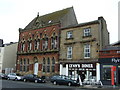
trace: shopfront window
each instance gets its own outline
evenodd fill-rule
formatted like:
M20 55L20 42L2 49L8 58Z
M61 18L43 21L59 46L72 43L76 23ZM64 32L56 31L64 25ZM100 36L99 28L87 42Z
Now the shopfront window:
M103 67L103 80L111 80L111 67Z

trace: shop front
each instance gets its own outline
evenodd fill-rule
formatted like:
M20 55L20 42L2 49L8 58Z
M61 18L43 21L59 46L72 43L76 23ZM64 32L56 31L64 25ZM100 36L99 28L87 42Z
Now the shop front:
M90 81L90 79L94 79L95 81L99 81L100 79L100 67L99 63L95 62L85 62L87 63L83 62L75 62L77 63L73 62L75 63L71 62L67 63L69 62L65 63L61 63L60 66L60 75L65 75L70 77L75 80L77 80L78 76L82 77L81 78L82 83L83 82L86 81Z
M103 85L120 85L120 58L101 58L99 59L100 65L100 80L102 81Z

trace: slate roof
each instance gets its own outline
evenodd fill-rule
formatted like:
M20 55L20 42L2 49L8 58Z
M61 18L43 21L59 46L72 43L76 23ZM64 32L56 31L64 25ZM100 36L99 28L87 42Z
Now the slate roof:
M37 28L43 27L42 26L54 23L60 22L61 18L66 15L69 11L71 9L73 9L73 7L69 7L71 8L68 8L58 11L51 13L41 16L37 15L38 16L34 18L24 29L25 30Z
M95 24L99 24L99 20L96 20L88 22L78 24L70 25L66 27L60 29L62 30L66 29L79 27L87 25Z

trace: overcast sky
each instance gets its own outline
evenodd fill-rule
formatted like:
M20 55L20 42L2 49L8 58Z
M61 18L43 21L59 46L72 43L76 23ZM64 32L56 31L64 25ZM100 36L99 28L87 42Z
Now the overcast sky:
M19 34L18 29L20 28L24 28L30 21L36 17L38 12L40 16L43 15L60 10L73 6L78 22L79 23L89 22L90 21L97 20L99 16L103 16L107 23L107 27L109 32L110 32L110 43L114 43L114 42L118 41L118 4L119 0L0 0L0 39L4 39L4 43L14 42L18 42Z

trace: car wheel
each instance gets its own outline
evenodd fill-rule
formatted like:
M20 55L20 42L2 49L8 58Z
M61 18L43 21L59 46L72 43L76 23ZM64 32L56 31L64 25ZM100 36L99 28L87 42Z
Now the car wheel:
M55 81L52 83L55 85L57 85L57 82Z
M24 79L22 80L25 82L28 80Z
M35 83L38 83L38 80L35 80Z
M15 78L14 80L17 81L19 79Z
M68 86L71 86L73 84L70 82L68 82Z
M7 79L10 80L9 76Z

